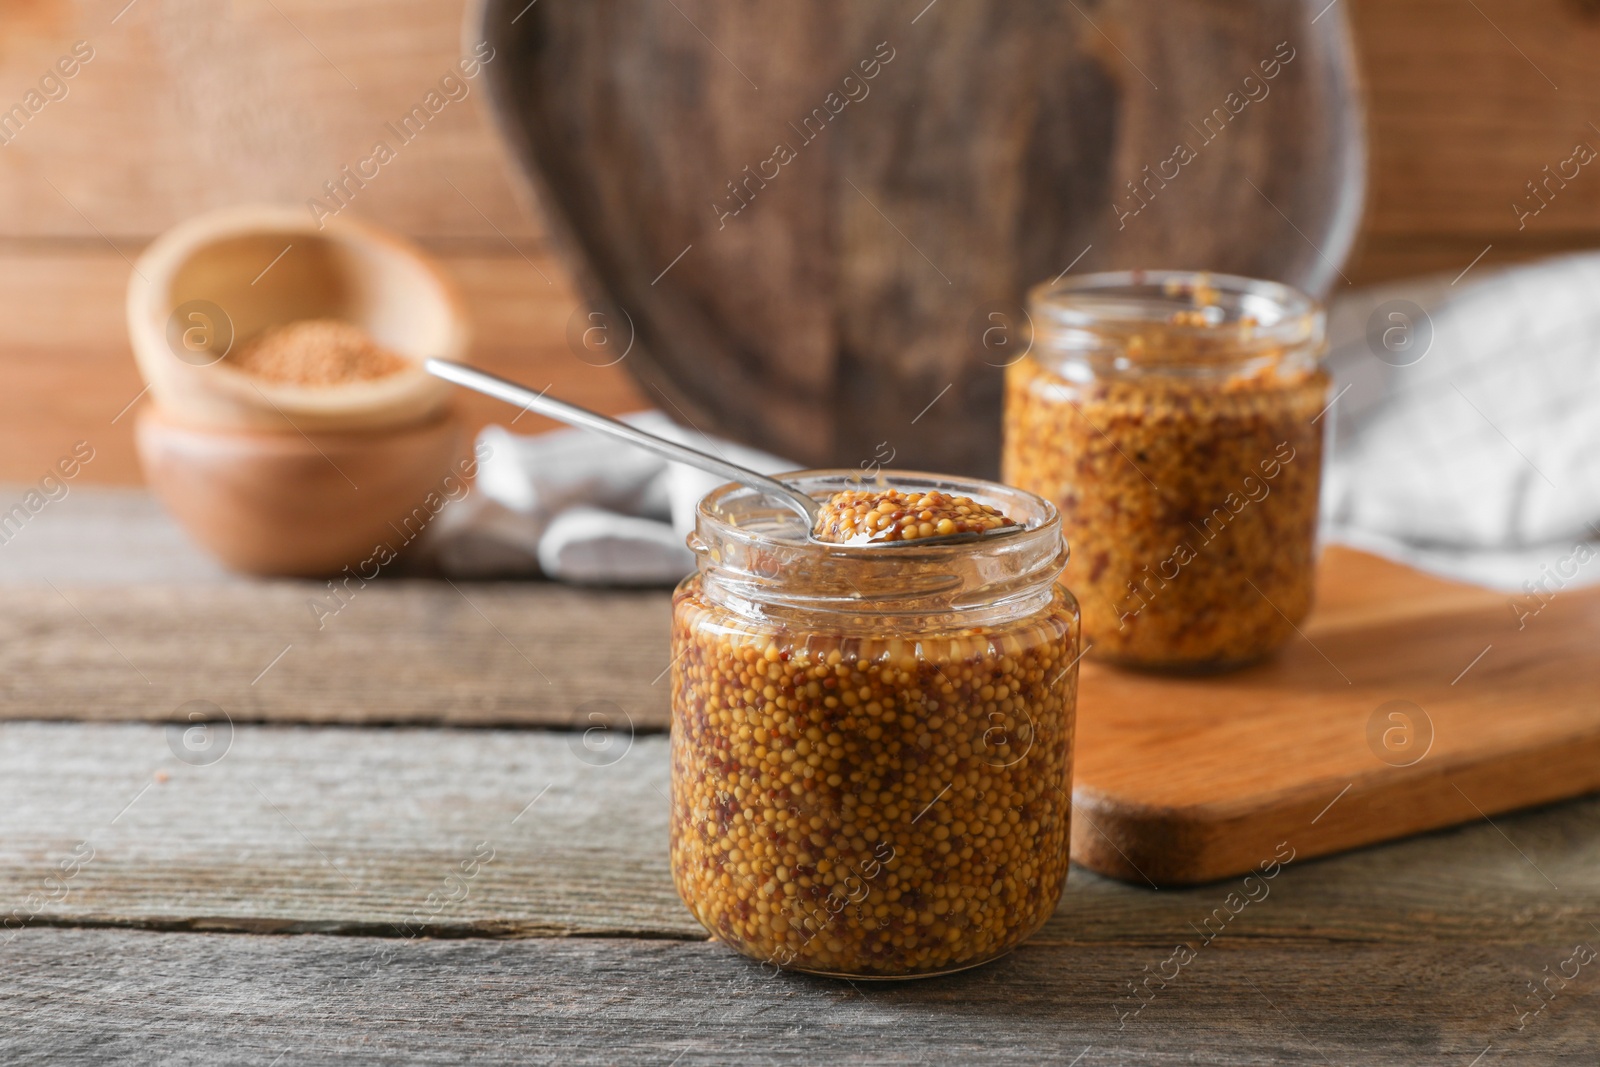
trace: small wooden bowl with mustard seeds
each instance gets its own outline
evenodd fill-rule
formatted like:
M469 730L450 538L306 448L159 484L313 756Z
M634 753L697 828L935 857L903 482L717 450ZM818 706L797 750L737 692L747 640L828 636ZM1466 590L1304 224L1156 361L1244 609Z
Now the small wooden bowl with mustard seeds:
M465 312L443 274L411 245L373 227L335 218L321 228L299 210L248 206L202 215L161 236L140 259L128 286L128 319L135 355L154 402L138 414L136 444L151 489L198 542L232 569L258 574L324 575L352 566L373 575L415 541L462 479L463 425L448 403L450 387L422 371L422 361L433 355L460 357L468 344Z
M300 432L372 430L426 421L446 408L450 387L421 370L426 358L462 359L470 336L464 304L443 272L413 245L376 227L340 218L324 220L321 228L303 211L289 207L249 206L220 210L189 220L158 238L139 259L128 287L127 320L136 360L156 402L187 425ZM378 349L399 360L372 359Z

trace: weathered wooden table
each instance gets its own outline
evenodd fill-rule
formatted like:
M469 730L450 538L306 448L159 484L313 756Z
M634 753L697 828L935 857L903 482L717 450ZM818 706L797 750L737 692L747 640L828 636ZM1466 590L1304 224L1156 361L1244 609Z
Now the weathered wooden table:
M725 1064L832 1062L1495 1064L1600 1062L1600 870L1600 800L1580 800L1321 861L1292 864L1208 943L1200 930L1237 886L1151 891L1074 869L1056 915L1039 935L1003 961L956 977L886 986L776 975L710 941L675 897L667 869L666 595L580 592L547 587L381 580L356 591L321 627L307 600L328 591L317 583L253 583L227 578L197 558L141 493L77 490L43 510L0 553L0 943L0 1061L298 1064L331 1061ZM233 726L203 730L188 724L222 709ZM1198 947L1185 966L1169 963L1179 942Z

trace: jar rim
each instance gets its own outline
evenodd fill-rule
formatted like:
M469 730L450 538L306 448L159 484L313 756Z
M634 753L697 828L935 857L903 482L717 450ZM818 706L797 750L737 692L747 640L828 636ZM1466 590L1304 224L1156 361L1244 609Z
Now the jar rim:
M1326 319L1321 303L1285 283L1209 271L1136 269L1074 275L1033 286L1028 295L1030 314L1041 322L1053 339L1065 337L1066 342L1052 347L1091 351L1106 346L1094 343L1097 339L1114 343L1117 335L1156 325L1171 336L1203 339L1221 336L1218 328L1248 326L1248 347L1292 347L1321 341ZM1174 312L1196 309L1206 313L1199 322L1174 321ZM1215 295L1215 301L1199 305L1195 299L1197 291Z
M1050 501L1032 492L985 479L907 470L880 470L868 479L860 469L820 468L794 471L773 476L807 495L857 489L897 489L907 491L939 491L968 497L995 507L1011 518L1016 511L1025 512L1024 530L997 538L979 538L969 541L916 547L915 542L892 545L817 542L810 539L806 527L792 509L773 502L772 508L741 515L733 512L732 505L749 505L764 497L760 490L737 482L728 482L708 492L696 506L696 533L704 526L723 537L755 543L762 541L812 548L819 557L860 559L865 555L888 555L898 559L951 557L986 550L1000 543L1047 540L1061 534L1060 514Z
M962 542L916 547L914 542L902 546L833 544L811 540L806 524L791 508L742 483L727 483L706 494L697 506L695 531L687 541L697 558L698 573L733 599L764 611L774 607L819 611L842 610L894 615L969 611L1029 602L1054 585L1065 566L1068 553L1059 512L1051 502L1031 492L989 480L916 471L880 470L868 477L861 469L814 469L778 475L781 480L820 499L833 491L878 486L905 490L942 491L988 503L1024 525L1023 531Z

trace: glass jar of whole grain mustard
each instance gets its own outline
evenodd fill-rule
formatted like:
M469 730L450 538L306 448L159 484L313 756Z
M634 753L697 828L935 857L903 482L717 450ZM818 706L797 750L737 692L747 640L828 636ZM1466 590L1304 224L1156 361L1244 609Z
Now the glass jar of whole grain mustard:
M1311 607L1316 526L1329 379L1318 363L1325 345L1325 313L1312 299L1284 285L1238 277L1187 272L1139 271L1080 276L1037 288L1029 295L1034 337L1030 353L1007 369L1002 478L1055 502L1075 549L1064 580L1082 599L1086 647L1092 656L1132 666L1184 670L1222 670L1256 660L1290 637Z
M691 542L699 567L675 592L673 613L671 867L681 897L707 929L740 952L778 967L846 977L901 978L939 974L977 965L1007 952L1044 924L1058 901L1067 871L1079 629L1077 604L1057 581L1067 557L1056 509L1032 494L988 482L892 473L886 483L910 491L934 489L982 500L1024 525L1023 531L956 544L862 547L808 542L802 521L752 489L730 484L702 500ZM860 485L858 471L802 473L785 479L818 499Z

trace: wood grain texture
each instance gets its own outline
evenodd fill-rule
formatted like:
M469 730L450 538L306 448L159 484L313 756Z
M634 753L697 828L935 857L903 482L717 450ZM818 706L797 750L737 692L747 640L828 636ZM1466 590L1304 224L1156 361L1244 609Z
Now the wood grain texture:
M10 13L0 49L0 102L16 102L75 39L92 39L98 55L0 156L0 289L6 297L0 336L0 481L31 482L80 438L100 447L85 480L126 485L140 481L125 418L109 422L139 390L120 317L129 260L156 234L203 208L259 198L302 203L435 80L457 52L462 3L360 0L279 4L288 21L263 0L238 0L222 10L184 0L141 0L119 20L89 0L34 0ZM1344 271L1356 284L1435 271L1457 274L1488 248L1480 267L1600 244L1599 186L1587 169L1520 232L1509 202L1578 138L1599 136L1586 125L1600 113L1599 19L1574 0L1479 0L1476 11L1453 0L1346 0L1360 55L1373 144L1369 208L1358 252ZM472 305L483 359L490 368L614 414L661 400L636 390L621 367L590 368L573 357L563 333L578 301L515 190L485 114L482 75L468 100L455 105L352 203L349 212L415 237L442 254ZM472 400L475 421L504 418L499 408ZM363 87L353 93L318 48ZM1528 59L1559 83L1552 92Z
M631 736L625 719L614 719L607 732L532 733L220 727L203 744L180 727L10 725L0 730L0 759L5 762L0 896L14 928L22 920L278 933L324 931L410 937L421 931L451 935L628 934L640 936L700 937L700 927L675 897L667 872L666 738ZM63 879L61 864L76 852L93 857Z
M1347 574L1337 560L1324 561L1320 587L1348 585L1305 623L1302 635L1268 662L1230 675L1194 680L1090 667L1083 672L1074 803L1101 832L1074 838L1074 857L1097 870L1139 882L1196 883L1247 871L1269 857L1276 842L1290 840L1301 855L1316 855L1600 789L1600 589L1557 594L1537 615L1520 616L1511 598L1434 579L1351 554Z
M186 539L146 493L78 485L0 543L0 581L10 609L0 620L0 719L181 720L180 706L191 700L210 700L237 721L571 725L586 721L583 706L597 700L612 702L642 730L663 731L668 722L668 592L583 589L540 582L456 584L386 575L371 584L340 584L337 599L324 581L256 581L226 574Z
M0 150L0 213L5 238L75 238L112 242L127 252L183 219L210 208L257 200L303 206L347 167L371 156L376 141L388 141L397 156L354 193L350 210L419 237L470 238L485 246L509 239L537 242L537 231L521 211L480 105L482 77L465 80L407 144L390 132L453 68L461 52L462 0L241 0L220 6L200 0L147 0L125 7L91 0L29 0L27 17L8 27L0 55L0 99L9 110L80 39L94 54L66 84L67 96L44 105Z
M1347 549L1331 548L1322 558L1321 603L1300 640L1263 665L1225 677L1196 680L1145 675L1086 664L1082 673L1075 795L1080 821L1073 856L1095 870L1142 883L1199 883L1243 872L1270 859L1282 841L1304 856L1323 854L1600 789L1600 671L1591 654L1600 637L1600 591L1563 593L1523 629L1506 598L1436 579ZM596 706L650 733L668 726L666 593L596 593L537 583L450 586L428 581L383 580L355 591L340 612L319 618L311 603L336 604L318 582L233 582L198 567L193 578L162 586L74 581L74 570L118 552L116 543L60 539L76 552L21 560L9 594L14 611L0 623L0 718L175 721L189 700L209 700L235 721L581 726ZM99 523L136 543L157 545L165 522L158 514L111 510ZM70 515L47 515L25 536L57 545L49 530L82 526ZM156 552L148 565L171 580L185 571Z
M0 725L0 941L26 922L265 933L337 932L407 939L420 929L437 936L617 935L697 939L706 936L675 895L667 867L667 738L628 734L625 723L606 733L239 726L210 748L147 725L13 723ZM1178 940L1221 949L1290 942L1308 951L1339 942L1550 944L1600 935L1589 927L1600 904L1600 800L1511 815L1315 863L1297 855L1270 879L1155 892L1074 867L1056 913L1031 945L1139 944L1165 955ZM1258 899L1233 916L1229 896L1249 890ZM490 850L494 856L465 877L463 865ZM1095 833L1079 820L1075 835Z
M220 9L190 0L143 0L112 24L117 7L81 0L32 0L14 12L0 47L0 99L15 103L78 38L92 41L97 55L71 83L68 97L45 106L0 157L0 238L62 238L101 242L96 230L140 243L200 209L256 198L302 203L412 105L458 55L465 0L338 0L323 2L240 0ZM1583 0L1477 0L1478 12L1451 0L1345 0L1358 48L1373 140L1368 234L1417 236L1515 231L1509 200L1585 131L1600 100L1600 17ZM500 244L497 228L521 243L539 241L539 225L521 209L482 104L481 81L359 196L352 210L416 236ZM1600 230L1600 184L1584 181L1565 188L1532 229L1594 235ZM40 179L47 177L68 194L81 216Z
M1356 253L1345 271L1357 284L1435 272L1457 275L1482 254L1481 266L1500 266L1545 255L1600 245L1600 182L1588 166L1570 183L1555 182L1543 208L1531 197L1526 183L1540 182L1583 141L1600 150L1600 132L1592 125L1600 108L1600 12L1581 0L1478 0L1470 6L1442 0L1354 0L1349 5L1366 87L1371 153L1368 210ZM1512 204L1539 207L1538 214L1520 223Z
M1591 984L1576 983L1543 1014L1515 1031L1514 999L1548 962L1566 959L1573 946L1446 946L1426 956L1383 946L1261 947L1212 953L1119 1030L1115 1006L1125 984L1160 954L1145 948L1029 945L984 969L943 979L880 985L777 976L714 945L630 941L414 942L384 962L384 944L349 938L228 938L189 934L38 930L0 950L8 978L0 996L8 1017L0 1051L11 1062L75 1063L134 1058L180 1064L396 1063L799 1064L1038 1063L1119 1064L1467 1064L1488 1052L1485 1062L1587 1066L1600 1054L1600 1001Z
M79 440L90 442L97 453L78 478L82 484L137 484L141 479L132 442L133 410L142 388L126 333L123 304L131 266L103 244L0 249L0 291L5 294L6 315L0 315L0 378L8 385L0 394L0 482L34 483ZM532 248L526 259L504 246L482 254L437 249L440 263L465 297L474 326L473 362L607 414L619 414L649 406L620 366L598 366L577 357L565 338L566 323L580 308L561 267L550 257ZM463 393L458 399L473 432L488 423L511 424L520 432L539 432L556 424L484 397ZM140 247L129 246L127 256L136 257Z
M344 608L319 615L310 605L339 606L324 582L228 582L181 586L76 586L46 574L52 585L10 588L0 627L0 719L182 720L179 707L192 699L211 701L237 721L574 725L589 701L608 700L645 727L662 729L667 721L668 595L664 592L605 592L541 583L486 584L384 579L345 591Z
M985 475L998 468L1001 365L1009 360L981 342L994 311L1020 332L1025 289L1065 271L1160 264L1277 278L1321 294L1334 279L1358 224L1365 161L1353 58L1339 9L1318 20L1319 3L1242 0L1171 5L1125 0L1096 5L1096 15L1059 3L967 3L926 10L912 0L775 7L703 0L672 6L634 0L536 5L490 0L481 26L502 57L485 74L510 144L535 185L549 228L593 300L637 328L641 351L628 368L692 422L814 466L856 466L887 440L902 467ZM1190 155L1160 172L1182 142Z
M69 484L65 496L49 504L19 529L14 519L0 555L0 587L18 585L45 587L47 582L87 585L165 584L184 587L221 581L237 581L186 537L148 491L141 489ZM23 500L28 486L0 486L0 499Z
M1511 203L1525 197L1528 208L1540 208L1525 184L1544 179L1543 167L1567 159L1579 140L1600 148L1600 134L1592 126L1600 99L1600 12L1575 0L1476 0L1475 7L1446 0L1354 0L1352 18L1368 81L1372 144L1372 198L1366 226L1371 234L1449 235L1468 233L1510 237L1520 231ZM1544 235L1562 231L1600 232L1600 180L1585 166L1576 180L1551 186L1547 206L1528 222L1523 234Z

